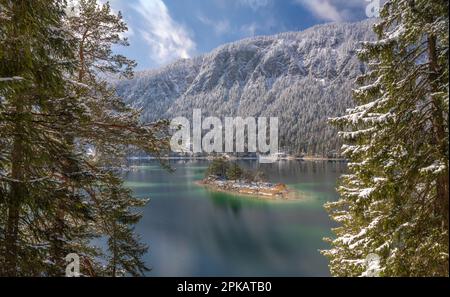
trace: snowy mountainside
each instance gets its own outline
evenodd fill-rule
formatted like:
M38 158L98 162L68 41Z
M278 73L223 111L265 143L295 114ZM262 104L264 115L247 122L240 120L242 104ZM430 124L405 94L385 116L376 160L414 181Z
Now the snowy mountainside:
M144 121L152 121L162 118L170 119L181 115L190 117L194 108L201 108L204 116L212 115L220 117L231 116L278 116L280 124L280 145L283 149L292 153L315 155L327 155L338 150L340 145L335 130L326 123L327 118L343 114L346 108L352 106L351 91L355 80L364 70L364 66L357 58L356 51L361 41L374 40L374 35L371 28L373 21L368 20L356 23L334 23L316 26L301 32L290 32L269 36L254 37L224 45L207 54L191 59L180 60L161 69L138 72L133 79L120 81L116 86L118 94L127 102L144 110Z

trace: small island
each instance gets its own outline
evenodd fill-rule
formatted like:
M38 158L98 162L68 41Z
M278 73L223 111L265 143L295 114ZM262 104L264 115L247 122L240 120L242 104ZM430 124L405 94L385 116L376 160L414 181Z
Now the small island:
M283 183L274 184L274 183L267 182L263 172L258 170L255 171L245 170L234 162L231 162L223 158L217 158L212 161L205 174L205 178L197 183L202 186L205 186L215 191L225 192L251 196L261 198L281 200L292 200L300 198L297 192L290 189Z

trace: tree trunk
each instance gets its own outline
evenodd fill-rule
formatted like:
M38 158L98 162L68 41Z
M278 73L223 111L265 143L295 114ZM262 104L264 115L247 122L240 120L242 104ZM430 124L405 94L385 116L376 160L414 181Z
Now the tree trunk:
M21 205L25 197L26 193L24 182L24 160L22 135L24 127L23 128L22 118L23 108L21 99L17 97L16 107L15 134L13 144L13 149L11 155L11 176L12 180L10 184L10 193L7 201L8 215L6 226L5 245L5 271L7 276L17 276L18 242L19 222Z
M57 205L58 208L57 213L53 227L53 234L51 234L52 238L51 244L52 246L51 251L51 255L53 263L55 263L55 269L52 275L57 277L64 276L65 272L64 270L65 264L64 244L61 239L64 234L64 213L63 206L60 201ZM55 199L62 199L59 197L55 197Z
M113 226L113 247L112 254L113 252L112 263L112 277L116 277L117 256L116 243L116 224L114 221Z
M435 141L440 150L439 155L447 159L445 170L438 176L436 181L437 201L437 211L442 217L442 226L445 231L449 231L449 181L448 158L448 144L446 140L445 124L444 119L444 110L442 102L434 95L432 99L433 109L433 122L432 122ZM429 35L428 40L429 74L429 78L432 94L440 91L438 87L437 80L439 76L439 67L436 49L437 41L435 36Z

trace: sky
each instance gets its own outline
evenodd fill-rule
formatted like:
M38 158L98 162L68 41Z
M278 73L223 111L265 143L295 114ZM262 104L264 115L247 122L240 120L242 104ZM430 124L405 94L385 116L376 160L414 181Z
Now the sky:
M377 0L109 0L111 6L115 12L120 10L130 30L126 33L130 43L130 47L115 50L137 61L138 65L137 70L151 69L161 67L181 58L190 58L210 51L222 44L253 36L274 34L282 32L303 30L314 25L329 22L348 22L361 20L366 18L366 8L369 3Z

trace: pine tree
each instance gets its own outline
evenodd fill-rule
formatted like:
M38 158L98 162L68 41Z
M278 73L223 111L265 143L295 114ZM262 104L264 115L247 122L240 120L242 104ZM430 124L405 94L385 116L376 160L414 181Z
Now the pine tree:
M70 96L71 85L64 75L74 70L73 57L70 43L63 37L61 29L61 20L64 13L62 1L0 1L1 10L0 73L0 91L2 99L0 120L2 144L0 178L2 196L1 211L2 216L1 257L0 274L9 276L24 275L41 275L44 271L48 275L61 270L61 259L52 258L53 243L62 242L64 238L52 238L49 228L53 219L59 215L56 205L63 200L68 210L65 220L88 221L90 212L82 204L82 196L62 186L68 164L79 167L80 163L74 156L70 145L65 140L64 131L80 118L79 110L73 104L74 98ZM67 238L72 236L83 237L76 229L70 229L63 235ZM66 114L73 114L72 122L67 121ZM85 179L84 174L79 174L80 181Z
M116 45L128 45L127 39L121 36L128 28L123 21L120 12L116 15L112 13L109 3L99 5L96 0L83 0L71 8L66 22L76 44L76 55L78 64L77 73L74 78L80 86L78 92L89 111L83 125L77 133L78 139L94 157L89 163L100 171L97 187L100 191L90 193L96 197L92 206L95 210L99 233L107 236L109 249L106 257L109 263L105 273L111 277L126 273L138 276L148 270L140 259L146 250L145 245L140 244L138 238L133 232L133 225L139 221L140 216L133 214L131 208L145 205L145 200L134 199L131 192L124 187L114 168L118 166L130 146L141 149L148 153L158 155L161 149L168 149L167 129L169 124L165 121L145 125L141 123L139 111L125 105L105 79L112 76L130 78L133 74L132 70L136 63L121 55L113 54L112 47Z
M448 140L448 114L449 110L448 91L448 1L434 0L390 0L384 5L381 14L381 21L373 27L378 36L378 41L365 43L360 53L361 59L368 63L368 72L357 80L362 86L354 91L354 97L359 104L345 115L330 121L342 128L340 134L346 143L342 149L349 159L349 173L342 178L339 190L341 197L337 202L328 203L327 207L332 217L341 224L335 231L337 237L331 241L332 249L323 252L330 260L331 274L339 276L375 275L390 276L448 276L448 215L449 211ZM379 256L376 265L367 265L372 253Z
M129 59L122 55L113 53L112 45L129 46L128 39L122 36L128 29L126 24L123 20L120 10L116 16L111 10L109 2L99 5L97 0L80 0L76 5L70 6L67 19L68 25L70 29L77 41L78 74L77 77L79 82L84 82L88 81L95 82L99 81L98 74L111 75L120 74L120 76L127 78L131 78L133 74L133 69L136 65L135 61Z
M220 157L219 158L215 158L208 167L206 171L206 177L211 176L209 175L224 178L227 176L227 172L230 166L229 162L224 158Z
M112 167L117 166L129 146L138 148L157 155L168 148L167 125L164 121L145 125L140 123L140 112L125 105L108 84L99 78L102 72L129 75L133 62L112 54L111 46L121 40L117 34L126 28L123 23L110 27L103 18L121 23L120 17L107 17L109 5L88 15L93 21L99 13L103 20L93 28L98 39L97 49L92 39L81 51L76 19L66 16L65 0L12 1L0 0L0 160L0 275L15 276L63 276L66 254L76 252L82 259L83 275L118 275L117 271L137 275L145 272L145 266L140 258L146 249L133 233L133 225L140 217L131 210L145 202L134 199L130 191L126 190ZM114 258L112 269L105 269L101 263L102 252L91 245L91 238L105 235L110 238L110 250ZM82 1L89 9L94 1Z
M110 172L105 181L101 184L98 197L103 200L99 205L98 209L102 224L103 233L108 235L108 264L105 271L105 275L114 276L120 276L128 273L134 276L138 276L142 275L149 270L144 263L141 258L147 251L148 247L139 242L139 237L134 234L134 225L141 219L141 214L136 213L132 210L144 206L147 202L147 200L132 197L132 191L124 187L120 179Z
M243 175L243 171L239 165L235 162L231 164L230 164L226 172L227 179L232 180L239 180Z

